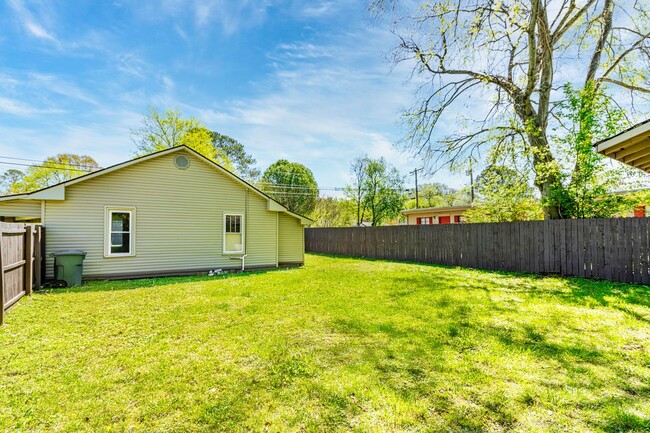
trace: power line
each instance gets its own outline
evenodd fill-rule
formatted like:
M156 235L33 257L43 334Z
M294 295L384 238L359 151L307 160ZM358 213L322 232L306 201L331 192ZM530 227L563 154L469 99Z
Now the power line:
M55 162L31 159L6 156L0 155L0 159L7 159L12 160L23 161L36 162L40 164L45 164L62 166L69 167L69 166L74 167L78 167L85 168L88 166L85 164L63 163L59 162ZM99 166L98 169L102 169Z
M287 189L289 190L293 190L297 192L304 191L308 191L317 189L320 190L343 191L345 189L342 187L306 187L289 185L279 184L271 184L263 185L257 184L257 186L265 190L283 190Z
M35 167L53 170L73 171L80 172L78 171L89 173L95 170L87 170L79 168L76 168L68 166L49 166L33 164L27 164L12 162L0 161L0 164L5 165L20 166L31 167Z

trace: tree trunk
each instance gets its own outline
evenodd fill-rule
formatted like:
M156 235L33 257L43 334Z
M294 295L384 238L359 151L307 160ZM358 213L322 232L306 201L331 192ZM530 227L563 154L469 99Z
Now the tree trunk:
M520 94L515 98L515 111L525 127L527 137L533 159L533 166L535 174L534 184L540 192L542 200L542 206L544 214L544 219L562 219L561 210L554 199L553 194L556 189L562 187L560 180L559 173L558 164L551 151L547 136L545 130L540 125L539 117L534 108L529 97Z
M534 184L540 192L543 205L544 219L561 219L562 217L560 209L553 197L553 193L557 188L561 188L559 174L556 168L557 164L555 159L551 153L549 144L545 134L539 133L529 133L528 138L533 155L533 162L535 174Z

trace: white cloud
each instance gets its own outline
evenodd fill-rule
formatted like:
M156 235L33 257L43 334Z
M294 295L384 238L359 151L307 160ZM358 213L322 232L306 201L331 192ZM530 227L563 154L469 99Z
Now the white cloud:
M196 29L203 30L216 26L220 26L223 34L231 35L244 28L250 28L261 24L266 18L268 9L271 5L271 1L247 0L232 1L228 0L162 0L158 2L143 2L135 4L141 16L148 20L173 19L175 22L183 18L189 18ZM183 39L186 32L176 25L175 30Z
M27 19L24 23L25 28L34 36L38 38L48 40L54 42L58 42L56 38L51 34L44 29L43 27L36 23L28 20Z
M146 68L146 64L140 57L133 53L123 52L124 53L115 54L113 57L114 64L116 69L123 74L139 78L145 78L146 74L145 72Z
M6 98L0 97L0 111L9 114L19 116L31 116L36 114L53 113L58 111L39 108L34 107L17 100Z
M29 80L24 83L27 86L38 88L49 92L54 93L91 104L96 105L98 104L95 98L91 97L88 93L66 79L49 74L35 73L28 73Z
M164 75L163 75L161 79L162 85L165 89L165 90L170 91L174 89L175 85L174 80L168 76Z
M60 45L59 41L53 33L45 29L43 25L39 23L33 13L25 5L23 1L19 0L9 0L8 2L14 11L17 19L19 23L27 33L36 38L54 43L56 46ZM52 16L46 7L41 7L37 13L41 19L45 19Z
M270 59L275 60L282 61L297 60L314 59L326 57L332 57L332 54L327 47L319 46L312 43L302 42L293 42L291 43L287 43L279 44L274 51L267 55Z
M332 13L335 9L334 2L330 1L325 1L318 3L314 2L304 6L301 10L302 15L309 17L321 17Z

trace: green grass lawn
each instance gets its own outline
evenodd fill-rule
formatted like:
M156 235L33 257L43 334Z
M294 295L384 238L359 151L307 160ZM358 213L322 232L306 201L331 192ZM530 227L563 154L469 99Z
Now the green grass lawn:
M571 279L543 278L444 267L310 255L303 268L214 277L173 278L91 283L79 288L50 290L22 300L8 315L6 325L0 329L0 431L258 432L349 431L361 432L496 431L650 431L650 287Z

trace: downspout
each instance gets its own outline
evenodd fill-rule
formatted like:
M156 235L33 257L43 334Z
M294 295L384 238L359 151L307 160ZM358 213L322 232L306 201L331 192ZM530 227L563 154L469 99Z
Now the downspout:
M241 271L244 272L245 270L245 259L247 256L247 243L248 227L249 193L250 191L247 187L245 195L245 204L244 219L245 217L244 226L243 240L244 246L244 253L241 257Z
M276 212L276 268L279 267L279 245L280 241L279 232L279 212Z

